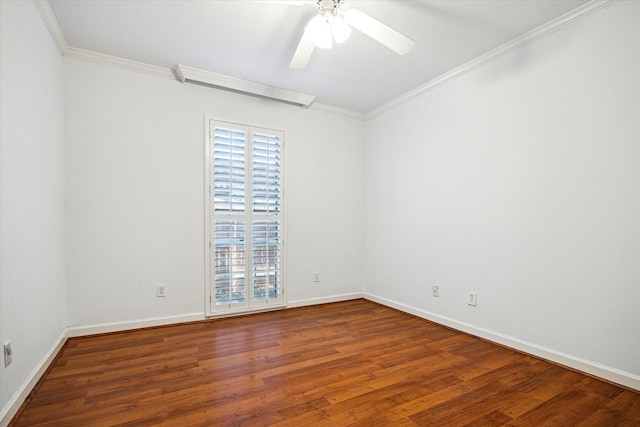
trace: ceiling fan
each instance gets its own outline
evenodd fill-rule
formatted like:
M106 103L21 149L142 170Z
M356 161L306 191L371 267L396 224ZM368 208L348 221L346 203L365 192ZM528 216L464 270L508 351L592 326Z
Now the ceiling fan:
M408 53L414 47L414 41L397 31L366 14L356 9L351 8L345 11L340 8L346 0L319 0L312 2L317 5L319 12L306 26L304 32L289 66L294 69L300 69L305 68L315 48L332 49L333 41L341 43L348 39L351 33L351 28L354 28L401 55Z

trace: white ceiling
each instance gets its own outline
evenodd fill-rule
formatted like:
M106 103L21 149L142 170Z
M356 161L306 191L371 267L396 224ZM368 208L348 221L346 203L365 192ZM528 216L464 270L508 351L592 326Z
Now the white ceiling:
M350 39L330 50L316 49L307 67L301 70L292 70L288 66L306 24L317 12L315 5L294 5L283 2L247 0L206 1L184 0L173 1L51 0L50 5L69 46L172 69L180 64L317 96L317 102L365 113L535 28L584 4L587 0L407 0L346 0L343 9L357 8L415 40L415 47L408 55L400 56L355 30Z

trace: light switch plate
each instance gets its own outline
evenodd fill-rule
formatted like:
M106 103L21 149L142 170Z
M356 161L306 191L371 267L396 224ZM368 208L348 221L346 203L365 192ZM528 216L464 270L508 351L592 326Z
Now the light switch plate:
M469 294L468 305L471 306L477 306L477 293L472 291L470 291Z
M12 348L11 341L8 341L3 344L4 360L4 366L7 367L11 364L12 360Z

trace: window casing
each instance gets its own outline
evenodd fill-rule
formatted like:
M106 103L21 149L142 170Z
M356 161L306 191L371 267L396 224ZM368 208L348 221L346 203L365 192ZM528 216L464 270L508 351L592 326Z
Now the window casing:
M205 206L205 251L207 259L206 277L207 315L256 310L284 305L283 265L282 170L283 132L244 125L207 119Z

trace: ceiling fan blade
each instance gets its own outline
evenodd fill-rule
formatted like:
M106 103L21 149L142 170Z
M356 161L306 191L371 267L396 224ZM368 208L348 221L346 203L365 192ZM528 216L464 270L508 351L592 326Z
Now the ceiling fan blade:
M290 64L290 68L295 69L300 69L305 68L315 48L315 42L310 35L309 31L305 31L300 41L292 59Z
M356 9L349 9L345 14L345 20L349 25L382 44L397 53L403 55L411 51L414 45L414 41L397 31L366 14Z

